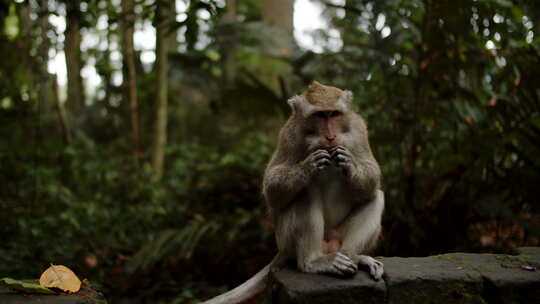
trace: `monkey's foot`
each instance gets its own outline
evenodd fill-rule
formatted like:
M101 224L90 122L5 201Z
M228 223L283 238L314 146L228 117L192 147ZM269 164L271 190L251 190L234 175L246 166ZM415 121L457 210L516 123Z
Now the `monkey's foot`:
M333 274L343 276L347 276L352 275L356 273L358 269L357 264L347 256L339 252L326 255L310 263L304 267L303 271L311 273L320 273Z
M368 269L370 274L375 280L379 280L382 276L384 272L384 264L381 262L369 256L365 255L358 255L357 257L359 265L365 265Z

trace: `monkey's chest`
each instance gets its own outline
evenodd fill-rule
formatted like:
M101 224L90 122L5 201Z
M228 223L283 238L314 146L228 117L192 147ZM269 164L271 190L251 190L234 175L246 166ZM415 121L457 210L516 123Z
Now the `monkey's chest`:
M337 170L330 170L316 179L312 185L310 191L312 199L316 200L321 209L322 210L325 224L325 229L332 229L339 225L351 211L352 203L352 198L349 189L347 188L342 174Z

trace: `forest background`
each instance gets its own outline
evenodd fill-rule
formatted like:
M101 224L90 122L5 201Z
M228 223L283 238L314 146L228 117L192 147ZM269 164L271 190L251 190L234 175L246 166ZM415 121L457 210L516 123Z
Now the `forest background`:
M294 0L136 0L0 0L0 277L35 278L51 263L67 265L102 289L112 303L192 303L233 287L263 267L276 252L271 226L260 195L261 175L274 148L279 128L289 114L285 99L300 92L312 80L354 91L354 106L368 122L372 149L382 167L387 205L384 220L384 235L376 255L420 256L454 251L503 252L519 246L539 246L540 118L540 0L313 0L323 16L305 16L312 21L323 20L324 27L301 36L311 42L309 51L294 38ZM143 45L135 43L140 32L150 32L153 40ZM65 62L66 71L62 73L58 59Z

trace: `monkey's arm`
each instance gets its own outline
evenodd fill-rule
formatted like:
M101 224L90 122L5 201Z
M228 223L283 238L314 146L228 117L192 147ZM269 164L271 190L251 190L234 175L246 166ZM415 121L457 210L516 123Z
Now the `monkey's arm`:
M302 190L306 188L315 172L322 170L331 165L330 154L325 150L320 149L313 152L305 159L301 162L292 164L287 162L276 164L272 161L265 172L263 180L263 194L268 204L270 211L272 214L276 211L280 211L288 207L295 197L300 194Z
M361 198L370 201L374 198L376 190L380 188L380 178L381 174L379 166L373 157L370 151L359 152L360 155L355 155L348 149L342 146L339 146L330 153L337 165L342 168L344 173L354 192L359 193Z
M288 207L291 202L307 185L310 179L309 174L302 168L304 167L302 163L292 165L282 164L269 167L264 174L263 185L263 193L271 213L272 214L285 208Z
M380 169L376 161L371 157L365 157L355 162L356 169L350 177L350 181L355 187L355 188L368 194L375 195L375 191L380 188L380 176L381 174Z

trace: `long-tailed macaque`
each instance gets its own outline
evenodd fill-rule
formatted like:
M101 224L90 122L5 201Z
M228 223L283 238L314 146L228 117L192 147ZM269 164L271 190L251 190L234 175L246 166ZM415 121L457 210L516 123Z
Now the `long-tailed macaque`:
M266 285L266 279L269 271L283 266L287 260L294 260L299 270L308 273L319 273L346 276L356 273L359 265L364 266L375 280L379 280L383 273L383 263L364 254L376 245L381 229L381 219L384 207L384 196L380 188L380 169L370 150L366 125L363 119L351 109L352 93L314 82L301 94L290 98L288 102L292 109L292 114L280 131L278 145L264 173L263 194L275 228L275 234L279 252L271 263L253 277L238 287L205 303L209 304L240 303L263 291Z

